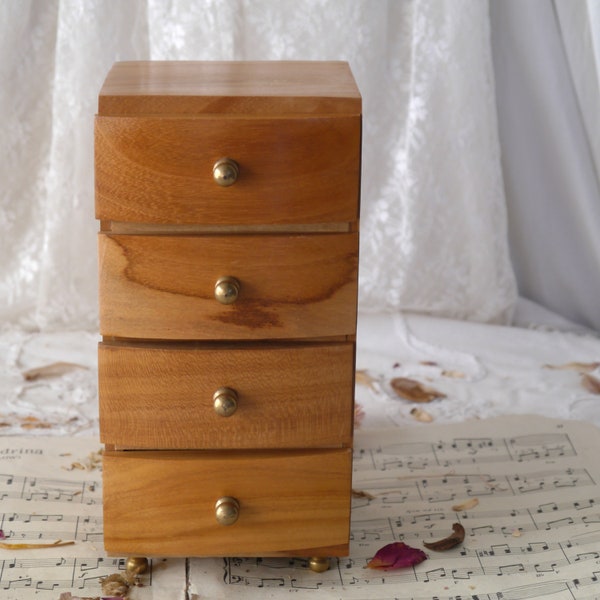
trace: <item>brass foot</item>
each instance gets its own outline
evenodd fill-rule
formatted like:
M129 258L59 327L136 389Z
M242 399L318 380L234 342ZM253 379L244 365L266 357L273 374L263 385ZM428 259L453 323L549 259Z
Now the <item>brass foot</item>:
M309 569L315 572L320 573L327 571L330 567L330 559L327 557L311 557L309 560Z
M143 557L128 557L126 561L126 571L129 575L133 576L137 576L143 574L147 572L149 566L149 562L147 558Z

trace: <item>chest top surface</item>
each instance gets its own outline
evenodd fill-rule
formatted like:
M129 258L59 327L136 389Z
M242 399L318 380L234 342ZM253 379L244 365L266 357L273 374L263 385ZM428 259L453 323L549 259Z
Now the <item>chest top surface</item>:
M303 114L323 114L356 115L361 113L361 97L347 62L337 61L136 61L115 63L107 76L99 95L98 114L104 116L166 114L181 114L185 115L227 113L284 115Z

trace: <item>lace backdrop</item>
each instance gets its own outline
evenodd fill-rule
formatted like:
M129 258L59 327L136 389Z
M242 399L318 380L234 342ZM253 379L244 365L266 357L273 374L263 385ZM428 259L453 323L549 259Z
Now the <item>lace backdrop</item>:
M360 304L362 310L411 310L480 321L508 321L516 298L516 287L508 252L505 201L500 159L487 2L467 0L294 0L145 0L116 1L70 0L5 0L0 3L0 111L4 118L0 130L3 159L0 163L0 321L28 328L96 328L96 224L93 214L93 119L98 91L111 64L117 60L229 60L348 60L363 96L364 127L361 229Z

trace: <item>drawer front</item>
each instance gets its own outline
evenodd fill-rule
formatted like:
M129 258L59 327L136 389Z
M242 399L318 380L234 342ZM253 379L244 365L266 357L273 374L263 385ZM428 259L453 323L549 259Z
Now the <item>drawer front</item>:
M199 118L96 117L95 146L96 215L98 219L139 223L212 224L230 225L255 224L323 223L357 220L360 177L360 148L361 126L360 117L252 118L217 116ZM213 164L224 156L235 160L240 167L236 183L226 188L217 185L213 178Z
M104 504L104 544L108 553L148 556L271 556L280 554L290 556L335 555L342 556L348 553L351 483L351 450L293 451L274 453L230 452L217 453L185 452L105 452L103 466ZM234 497L239 503L239 515L235 524L219 525L215 513L215 502L224 497Z
M295 346L190 348L123 346L101 343L99 347L99 392L102 441L120 448L185 449L338 447L352 445L354 344L303 344ZM222 414L222 398L234 400L233 414ZM225 387L222 395L214 393Z
M196 236L143 236L99 233L100 307L100 331L103 336L150 339L260 339L309 338L355 334L356 324L357 272L358 266L358 233L341 234ZM234 277L240 284L238 300L231 304L222 304L215 299L215 283L224 276Z

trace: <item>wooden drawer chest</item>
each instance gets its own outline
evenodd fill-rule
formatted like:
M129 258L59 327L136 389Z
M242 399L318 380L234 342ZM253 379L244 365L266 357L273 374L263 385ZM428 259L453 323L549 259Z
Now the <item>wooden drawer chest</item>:
M99 220L99 303L100 307L99 386L101 440L104 444L104 539L107 553L170 556L342 556L348 553L351 484L361 148L361 99L347 64L339 62L127 62L114 64L101 90L95 126L96 216Z

